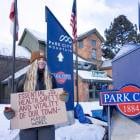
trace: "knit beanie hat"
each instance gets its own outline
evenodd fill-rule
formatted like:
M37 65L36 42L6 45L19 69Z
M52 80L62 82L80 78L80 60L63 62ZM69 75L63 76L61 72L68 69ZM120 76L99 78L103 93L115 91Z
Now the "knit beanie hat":
M46 59L45 58L45 56L44 52L39 50L40 51L35 51L31 53L30 63L31 63L37 59L42 58Z

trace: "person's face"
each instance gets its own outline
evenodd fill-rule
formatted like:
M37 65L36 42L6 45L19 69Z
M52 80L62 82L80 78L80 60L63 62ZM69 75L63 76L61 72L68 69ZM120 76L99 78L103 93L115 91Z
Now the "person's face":
M44 69L46 65L46 60L45 62L44 58L39 58L38 61L38 67L40 70Z

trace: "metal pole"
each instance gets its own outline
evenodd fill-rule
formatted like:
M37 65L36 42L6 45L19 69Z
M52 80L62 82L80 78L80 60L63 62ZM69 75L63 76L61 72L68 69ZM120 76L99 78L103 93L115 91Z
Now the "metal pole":
M75 17L76 19L75 18L76 24L75 22L76 26L75 24L76 28L76 34L74 38L75 45L76 49L75 47L76 55L76 91L77 99L77 103L79 103L79 93L78 95L79 91L79 86L78 82L79 84L78 79L78 44L77 33L77 1L75 1L75 11L76 9L75 13L76 13Z
M14 86L15 72L15 57L16 43L16 31L17 17L17 0L14 0L14 15L15 13L14 22L14 27L13 31L14 29L13 34L13 51L12 54L13 52L12 63L12 94L15 90Z
M107 113L108 111L108 140L111 140L111 124L110 111L110 106L108 105L107 107L108 109Z
M78 86L79 88L78 80L78 52L77 43L77 39L75 43L76 45L75 44L76 49L75 47L76 53L76 91L77 99L77 103L79 103L79 93L78 95L79 91L79 90Z

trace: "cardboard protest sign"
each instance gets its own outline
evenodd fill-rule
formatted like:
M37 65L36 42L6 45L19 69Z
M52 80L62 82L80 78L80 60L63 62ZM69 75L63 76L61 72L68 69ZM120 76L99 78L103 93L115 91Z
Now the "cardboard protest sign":
M16 115L11 121L11 129L23 129L35 127L50 125L54 124L63 123L67 121L67 117L65 103L66 102L60 101L59 97L60 95L63 91L63 89L59 88L58 89L44 90L27 92L23 92L12 94L11 95L11 106L15 111Z

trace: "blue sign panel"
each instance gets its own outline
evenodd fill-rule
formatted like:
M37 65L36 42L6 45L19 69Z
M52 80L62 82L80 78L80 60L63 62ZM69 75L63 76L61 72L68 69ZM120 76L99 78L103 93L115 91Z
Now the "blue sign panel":
M51 72L54 76L56 80L58 89L59 88L63 88L69 95L69 99L67 103L66 104L67 110L73 110L74 106L74 93L73 74L73 54L72 39L55 17L50 10L46 7L46 13L47 31L47 45L46 49L48 61L48 65Z
M123 87L120 90L116 91L112 91L100 92L100 104L103 105L116 105L120 112L126 116L131 117L139 117L140 115L140 88L138 86L134 85L127 85Z
M101 99L101 104L104 105L116 105L120 103L127 103L140 102L140 92L126 92L112 91L108 92L110 91L106 92L102 92L100 93Z

